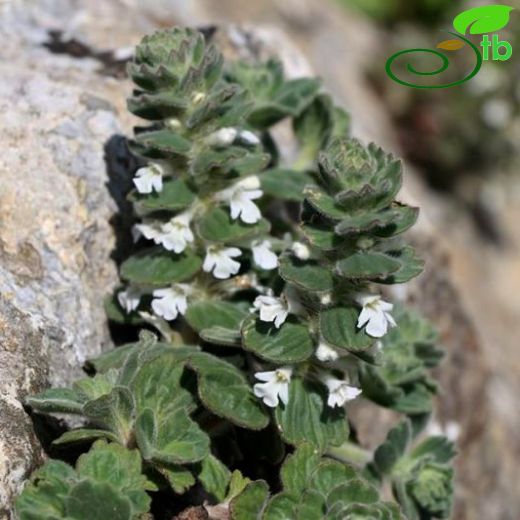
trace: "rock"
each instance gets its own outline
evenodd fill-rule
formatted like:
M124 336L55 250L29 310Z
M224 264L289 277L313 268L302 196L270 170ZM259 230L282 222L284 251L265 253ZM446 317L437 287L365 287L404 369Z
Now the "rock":
M40 443L35 434L32 422L20 403L26 395L41 391L46 386L48 366L45 357L49 347L49 342L42 332L38 319L27 314L20 312L6 296L0 296L0 303L0 464L0 519L8 519L9 505L21 489L23 482L43 461L43 454Z
M95 62L54 55L39 45L45 34L43 28L30 21L30 10L20 17L7 16L0 19L0 33L2 41L0 72L0 138L2 143L0 209L0 519L9 519L11 499L20 491L23 482L44 458L29 417L21 406L26 395L36 393L49 385L64 385L81 375L81 365L87 357L98 354L109 342L102 303L104 295L117 281L116 267L110 257L115 244L110 218L117 208L108 190L104 152L105 143L113 135L120 132L120 126L111 103L106 101L110 80L95 75Z

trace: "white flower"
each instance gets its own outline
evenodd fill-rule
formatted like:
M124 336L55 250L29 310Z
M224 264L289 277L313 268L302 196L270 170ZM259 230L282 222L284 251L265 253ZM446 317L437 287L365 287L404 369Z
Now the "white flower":
M309 259L310 255L310 251L308 247L304 244L300 242L294 242L291 248L296 257L301 260L305 260Z
M431 421L428 425L426 429L426 433L430 436L439 436L443 435L447 437L450 441L455 442L458 438L460 434L460 426L457 422L453 421L449 421L443 426L436 421Z
M218 130L209 135L207 139L208 144L212 146L224 147L232 144L237 136L237 132L236 128L230 127L226 127Z
M289 391L289 384L293 370L289 367L285 367L270 371L254 373L256 378L265 383L258 383L254 385L253 389L255 396L261 398L266 405L270 407L276 407L279 403L279 398L285 405L288 403Z
M361 389L349 385L346 381L330 377L325 377L322 382L327 386L329 393L327 404L330 407L343 406L346 402L354 399L361 393Z
M177 253L181 253L186 248L187 244L193 242L194 236L189 226L190 220L190 216L187 212L174 217L167 223L161 226L161 232L157 238L157 242L163 245L165 249Z
M206 272L213 272L214 277L220 279L226 279L238 272L240 268L240 263L232 259L241 255L241 250L235 247L225 248L221 248L217 246L209 246L206 252L206 256L203 265L203 270Z
M170 288L158 289L153 291L154 298L151 304L154 313L168 321L176 319L179 313L184 314L187 308L187 296L190 290L189 286L185 284L176 284Z
M507 125L512 115L512 108L507 101L499 99L490 99L483 104L481 111L482 118L487 125L495 129L500 129Z
M266 270L270 270L276 268L278 263L277 255L272 251L270 241L265 240L261 242L257 241L253 242L251 246L252 248L253 257L255 264L261 268Z
M260 141L256 134L248 130L244 130L239 133L239 137L241 141L243 141L246 145L250 145L254 146L259 144L261 142Z
M135 241L142 235L148 240L152 240L156 243L159 243L159 237L161 236L161 232L159 227L155 225L146 224L145 222L140 224L136 224L133 228L133 232L134 240Z
M258 222L261 218L261 214L259 209L253 201L254 200L260 198L263 194L262 190L258 189L260 186L260 182L257 176L250 176L230 187L216 194L215 199L228 203L230 207L231 218L236 220L239 216L243 222L250 224Z
M339 355L336 350L335 350L322 339L321 339L315 353L317 359L323 362L327 362L334 361L338 359Z
M279 298L271 296L267 296L261 295L256 298L253 304L254 308L260 311L260 320L267 322L274 322L275 327L278 328L284 323L289 313L289 307L285 298Z
M365 294L361 294L356 297L356 301L363 307L358 319L357 327L361 328L366 324L366 333L371 336L377 338L383 337L386 333L389 327L397 326L390 312L393 308L393 304L386 302L378 295Z
M120 305L127 313L131 313L132 311L136 310L139 305L142 294L141 291L134 287L130 286L123 291L121 291L117 294L117 298Z
M332 302L332 295L330 292L324 293L326 294L321 295L320 300L321 305L326 306L330 305Z
M153 163L148 166L138 169L133 180L138 192L142 194L149 194L154 190L159 193L162 189L163 184L162 177L164 172L162 167L158 163Z

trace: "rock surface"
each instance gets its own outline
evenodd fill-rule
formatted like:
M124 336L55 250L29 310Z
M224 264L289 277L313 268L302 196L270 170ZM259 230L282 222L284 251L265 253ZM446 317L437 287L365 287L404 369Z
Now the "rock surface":
M177 24L203 25L226 22L246 22L255 29L240 30L234 26L215 35L230 54L257 58L278 53L292 77L310 73L311 67L324 77L324 83L353 114L355 135L373 140L398 153L390 120L363 76L363 62L381 41L372 28L332 7L302 0L268 0L263 2L159 0L148 2L133 0L21 0L0 5L0 71L0 138L4 149L0 162L0 295L0 520L10 518L10 502L34 467L41 463L43 455L20 403L24 396L50 384L63 384L78 376L82 360L97 353L110 342L101 304L103 297L118 280L112 257L117 240L110 222L121 200L120 182L108 178L104 159L107 142L118 144L113 135L130 133L134 121L125 110L125 99L132 86L122 78L121 62L144 33L156 27ZM508 480L489 477L499 472L508 459L503 437L507 415L503 409L493 423L487 394L490 371L471 320L472 307L459 300L441 238L434 225L442 205L419 185L407 168L407 196L425 209L417 235L423 255L429 259L427 273L398 296L414 301L439 327L449 355L439 374L444 388L437 417L442 424L457 420L460 430L458 469L459 484L455 516L458 520L484 518L517 519L520 515L520 506L513 504L518 472L509 462ZM262 22L276 22L277 29L258 27ZM118 167L118 156L109 155L109 164ZM366 432L374 431L371 415L367 420ZM382 424L392 418L381 417Z

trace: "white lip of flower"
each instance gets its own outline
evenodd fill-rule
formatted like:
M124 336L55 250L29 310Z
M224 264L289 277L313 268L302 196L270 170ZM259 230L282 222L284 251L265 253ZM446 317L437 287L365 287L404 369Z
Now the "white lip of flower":
M233 275L237 274L240 268L240 263L232 259L241 255L241 250L235 247L225 248L221 248L217 246L209 246L207 249L203 265L203 270L206 272L213 272L213 276L218 279L225 279Z
M254 261L257 266L265 270L271 270L277 267L278 263L278 258L276 254L272 251L271 246L271 242L268 240L263 240L262 242L258 241L254 241L251 245L253 256Z
M226 127L218 130L209 135L207 139L208 144L212 146L224 147L232 144L236 138L238 133L237 129L232 127Z
M142 294L137 288L129 286L125 289L117 294L117 298L120 305L126 312L128 314L136 310L139 305Z
M371 336L377 338L383 337L387 332L389 326L392 327L396 326L395 321L389 312L393 309L393 304L387 302L381 299L380 295L361 294L356 297L356 301L363 307L358 319L357 327L361 328L366 325L366 333Z
M275 327L278 328L284 323L289 313L289 306L285 298L281 298L261 295L256 298L253 304L254 309L259 310L260 320L267 322L274 322Z
M133 180L134 183L138 192L142 194L150 194L154 189L157 193L162 191L163 183L162 177L164 173L162 166L156 163L153 163L137 170L136 175Z
M332 302L332 294L329 292L327 292L320 297L320 303L325 306L330 305Z
M133 228L134 238L135 242L142 234L147 240L152 240L156 243L159 243L159 237L161 236L161 232L158 226L144 223L136 224Z
M190 286L183 284L176 284L169 288L159 289L153 291L154 298L151 304L153 310L156 315L161 317L168 321L176 319L179 314L185 314L187 307L187 296L190 291Z
M259 380L265 382L255 384L253 388L254 395L262 399L266 405L273 408L278 406L280 400L287 406L289 395L289 385L292 374L292 368L288 367L283 367L273 371L259 372L255 373L255 377Z
M178 254L185 250L187 244L193 242L194 236L189 226L190 220L190 216L187 212L174 217L167 223L161 226L161 231L159 235L156 239L156 243L162 244L164 248L170 251L173 251Z
M342 380L331 377L325 377L322 382L327 386L329 393L327 404L330 407L341 407L348 401L355 399L362 392L359 388L349 385L347 381Z
M339 357L339 353L330 346L322 339L321 339L317 348L315 352L315 355L317 359L323 362L329 362L337 360Z
M252 132L248 130L244 130L239 133L239 139L245 143L246 145L250 145L254 146L259 144L260 140L257 136L257 135Z
M230 207L231 218L234 219L240 218L243 222L250 224L258 222L261 218L261 213L259 209L252 200L260 198L263 194L262 190L258 189L260 186L260 182L257 176L250 176L237 183L229 188L223 190L215 195L216 200L222 201L228 203Z
M426 433L430 436L439 436L443 435L447 437L449 441L455 442L458 438L460 434L460 426L457 422L453 421L449 421L443 426L436 421L431 421L426 428Z
M304 244L300 242L294 242L291 248L296 257L301 260L308 260L310 256L310 251L308 247Z

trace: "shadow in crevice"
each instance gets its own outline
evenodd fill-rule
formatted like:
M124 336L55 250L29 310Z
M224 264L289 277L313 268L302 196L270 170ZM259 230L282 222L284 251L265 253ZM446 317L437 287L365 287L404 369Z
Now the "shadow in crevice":
M123 136L117 134L110 137L104 147L104 156L108 180L106 186L117 207L117 212L111 217L109 222L112 227L115 238L115 246L111 254L111 257L118 267L125 261L135 249L132 236L132 228L135 221L132 204L127 197L133 186L132 178L135 172L143 163L130 152L127 139ZM108 325L111 338L115 345L119 345L136 341L138 337L138 328L128 324L119 324L109 320Z
M85 43L77 39L65 37L63 31L59 30L50 30L48 33L48 39L43 45L46 49L55 54L61 54L70 56L77 59L83 59L88 58L97 60L102 65L99 71L102 75L123 78L126 76L126 66L130 57L120 58L111 50L97 50Z
M127 197L133 186L132 178L135 171L140 165L139 160L130 152L126 138L121 135L112 135L104 145L104 156L108 179L106 186L112 198L116 203L118 211L111 217L110 221L116 240L116 244L111 256L118 266L127 258L133 249L132 230L134 220L132 205Z

